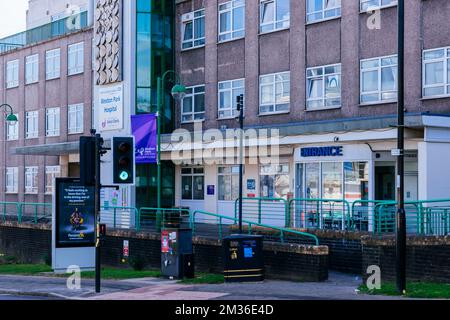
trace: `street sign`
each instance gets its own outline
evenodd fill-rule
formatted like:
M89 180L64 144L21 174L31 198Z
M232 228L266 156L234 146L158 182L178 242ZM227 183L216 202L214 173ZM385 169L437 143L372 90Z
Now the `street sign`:
M402 155L402 150L398 149L392 149L391 151L391 155L393 156L397 156L397 157Z

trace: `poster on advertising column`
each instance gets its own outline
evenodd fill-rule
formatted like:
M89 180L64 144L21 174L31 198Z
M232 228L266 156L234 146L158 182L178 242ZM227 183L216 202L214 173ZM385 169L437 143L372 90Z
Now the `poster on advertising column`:
M117 85L103 86L99 87L98 94L98 127L100 131L120 130L123 129L123 87L122 83Z
M56 240L56 248L85 247L95 246L95 188L81 185L79 179L65 178L56 178L56 210L55 214Z
M135 138L135 164L153 164L157 163L157 116L154 114L143 114L141 115L137 115L131 116L132 133Z

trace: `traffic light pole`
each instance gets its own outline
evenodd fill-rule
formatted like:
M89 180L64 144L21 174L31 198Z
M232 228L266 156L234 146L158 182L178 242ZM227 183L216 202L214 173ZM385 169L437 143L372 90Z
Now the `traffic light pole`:
M244 96L240 94L237 98L237 109L239 112L239 116L240 138L240 146L239 150L240 154L239 159L239 233L241 234L243 233L242 226L242 221L243 217L242 213L243 207L243 170L244 166L243 147L243 139L244 117Z
M95 136L95 209L96 231L95 254L95 292L99 293L101 289L101 261L100 222L100 196L101 184L100 169L101 143L101 139L100 134L95 134L96 130L91 130L91 134Z

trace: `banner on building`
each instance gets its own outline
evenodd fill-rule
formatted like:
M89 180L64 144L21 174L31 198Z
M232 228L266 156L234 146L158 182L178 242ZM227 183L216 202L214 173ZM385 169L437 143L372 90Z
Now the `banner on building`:
M135 138L135 164L153 164L157 163L157 116L154 114L144 114L142 115L137 115L131 116L132 133Z
M119 130L123 129L123 88L122 83L118 85L106 86L100 86L98 92L99 99L98 110L99 108L98 117L98 126L100 131Z

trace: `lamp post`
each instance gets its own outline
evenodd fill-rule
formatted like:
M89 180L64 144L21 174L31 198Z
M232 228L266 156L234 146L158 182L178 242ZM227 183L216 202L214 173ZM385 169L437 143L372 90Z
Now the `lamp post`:
M172 74L175 78L176 83L177 74L172 70L167 70L162 76L157 78L157 210L158 208L156 226L158 231L160 231L161 225L161 215L159 209L161 209L162 204L161 197L162 192L161 177L161 123L163 114L162 111L164 92L164 84L166 79L169 74ZM171 93L173 98L178 101L181 101L184 97L186 93L186 88L181 84L175 84L172 88Z
M398 136L397 141L399 154L397 160L397 168L398 172L397 187L398 192L397 196L398 206L397 204L396 243L396 281L397 289L400 294L404 294L406 289L406 217L404 205L404 147L405 143L404 138L404 128L405 130L404 115L405 111L404 104L404 37L405 30L404 13L404 0L399 0L398 3L398 124L397 128L398 132Z

